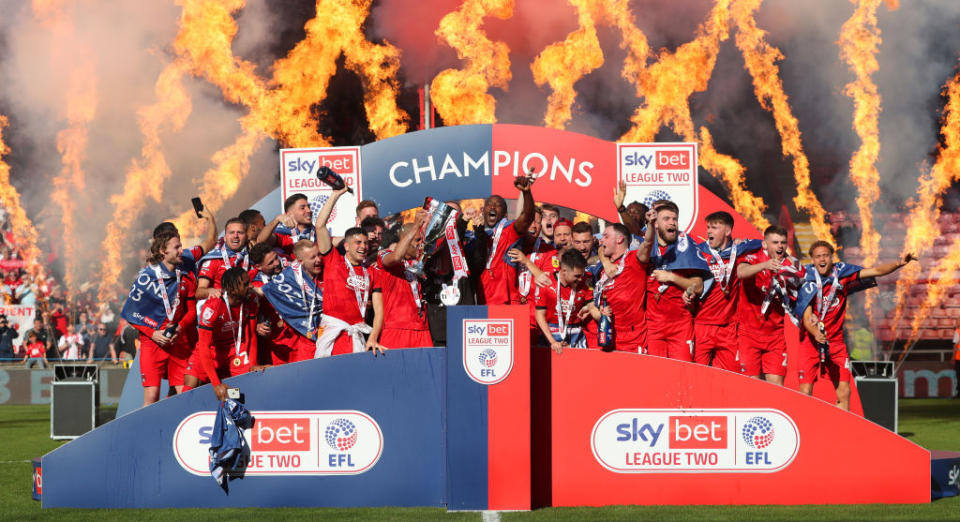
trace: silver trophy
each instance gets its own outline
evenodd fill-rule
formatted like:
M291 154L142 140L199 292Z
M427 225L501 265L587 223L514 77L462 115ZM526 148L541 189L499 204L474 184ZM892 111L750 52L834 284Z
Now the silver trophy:
M424 201L423 209L428 213L429 217L421 231L424 237L421 253L417 261L411 266L407 270L419 277L424 277L424 262L444 246L446 240L445 231L448 220L456 217L457 209L441 201L428 197Z

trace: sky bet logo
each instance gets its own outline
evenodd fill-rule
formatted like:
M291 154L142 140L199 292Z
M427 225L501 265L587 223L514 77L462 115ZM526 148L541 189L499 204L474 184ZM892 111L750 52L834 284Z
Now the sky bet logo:
M352 174L355 172L354 165L354 158L352 154L324 154L312 160L300 156L286 162L286 168L287 172L294 173L304 172L312 175L318 168L318 166L326 166L330 168L340 175Z
M671 169L689 169L691 165L690 162L690 153L684 150L659 150L652 154L643 154L636 152L624 156L624 164L629 167L638 166L642 168ZM656 160L654 164L654 157Z
M513 320L507 319L463 319L463 365L466 373L472 380L485 385L495 384L505 379L513 367L513 337L514 329Z
M792 420L781 411L769 409L708 409L690 410L668 409L618 409L609 412L600 417L593 429L591 443L594 456L602 466L615 473L694 472L773 472L781 470L790 464L799 451L799 432Z
M263 475L345 475L363 473L374 466L382 453L384 440L381 429L373 418L362 412L352 411L286 411L282 412L260 411L251 412L255 419L253 427L243 431L251 451L233 473L243 473L248 476ZM175 431L173 445L174 457L185 470L198 476L209 476L209 446L216 412L198 412L184 419Z

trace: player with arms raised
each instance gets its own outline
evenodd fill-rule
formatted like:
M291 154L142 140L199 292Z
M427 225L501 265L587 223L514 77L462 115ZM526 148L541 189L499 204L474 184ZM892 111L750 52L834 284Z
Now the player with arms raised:
M834 248L830 243L821 240L812 244L809 251L813 263L807 265L794 312L802 321L799 372L799 390L803 393L812 394L813 384L822 373L827 373L837 393L837 406L849 411L850 392L847 348L843 339L843 324L846 308L846 298L850 294L876 285L875 278L890 274L916 258L908 252L900 261L890 263L874 268L866 268L833 261Z

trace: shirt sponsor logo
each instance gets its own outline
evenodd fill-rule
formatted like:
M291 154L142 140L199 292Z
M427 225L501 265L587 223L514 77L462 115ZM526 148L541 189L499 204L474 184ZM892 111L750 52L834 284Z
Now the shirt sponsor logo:
M481 384L490 385L503 381L509 374L513 365L513 341L514 325L512 319L463 319L463 365L468 376L473 380Z
M269 475L350 475L366 472L376 464L382 454L384 441L381 429L372 417L360 411L346 410L342 411L254 411L255 424L243 433L251 452L243 460L243 468L232 472L246 476ZM195 413L185 418L175 430L173 441L174 456L183 469L195 475L209 476L209 450L216 411Z
M794 422L782 411L771 409L710 409L692 410L670 409L617 409L604 414L595 424L591 437L591 444L594 456L599 463L610 471L621 473L711 472L715 473L774 472L784 469L793 461L799 449L799 432Z

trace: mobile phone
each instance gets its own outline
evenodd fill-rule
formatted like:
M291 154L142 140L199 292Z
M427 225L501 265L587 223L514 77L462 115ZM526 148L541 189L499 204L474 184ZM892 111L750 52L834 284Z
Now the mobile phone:
M198 197L191 198L191 202L198 218L202 217L201 212L203 211L204 207L200 198Z

